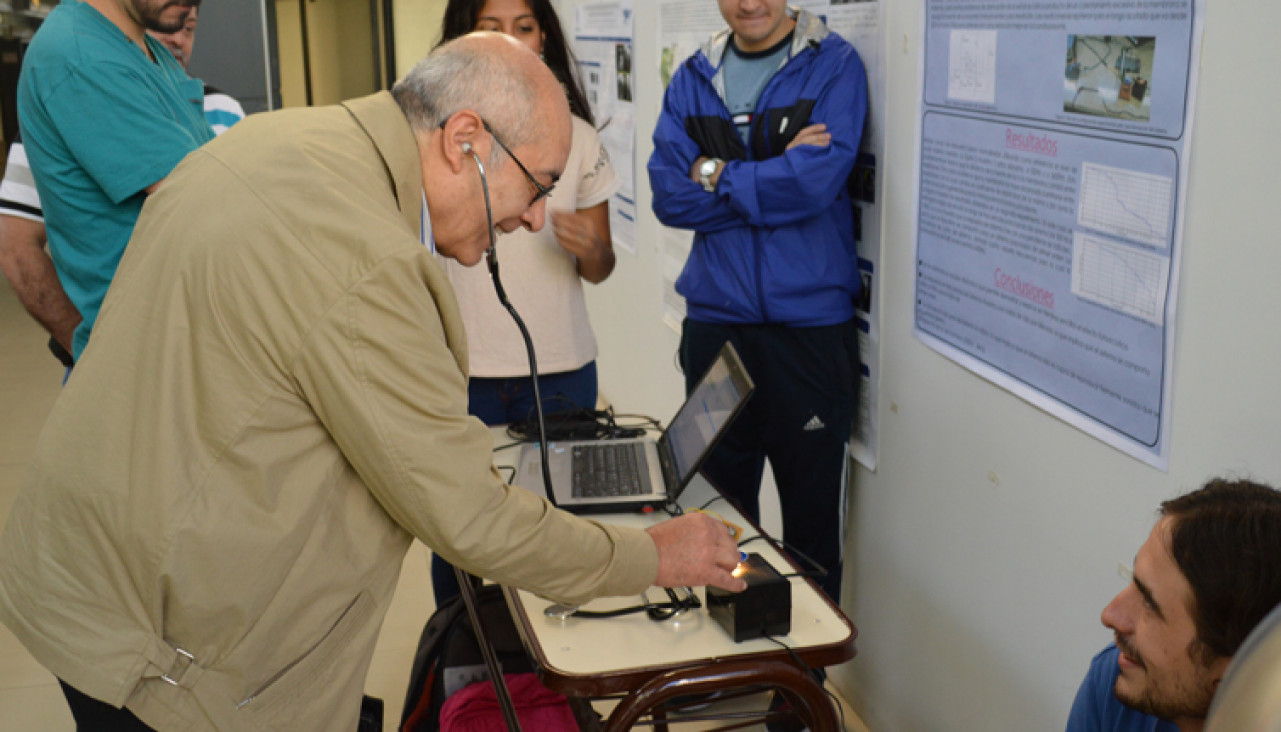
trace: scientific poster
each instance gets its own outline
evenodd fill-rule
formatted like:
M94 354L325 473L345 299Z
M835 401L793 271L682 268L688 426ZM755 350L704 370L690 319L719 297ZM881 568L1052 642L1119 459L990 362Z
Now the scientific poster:
M634 82L632 65L633 51L633 0L613 0L608 2L591 2L576 6L573 45L581 79L595 118L595 125L612 164L623 183L622 189L609 200L611 234L614 244L631 253L636 254Z
M926 344L1031 403L1156 468L1168 469L1172 356L1187 168L1205 0L1116 0L1106 3L1066 3L1053 0L1025 0L1017 4L925 0L921 103L918 130L915 334Z
M877 451L877 409L879 350L879 285L882 207L879 195L884 144L885 83L881 2L877 0L805 0L789 3L824 18L829 27L855 46L867 69L869 89L869 111L859 158L851 178L860 272L863 286L858 308L862 370L860 381L860 409L854 425L851 446L852 455L867 468L875 470ZM715 3L665 0L659 5L659 73L664 89L678 66L726 24ZM684 315L684 305L674 285L690 249L692 235L688 232L669 231L664 236L663 299L663 319L677 332Z
M849 187L854 204L855 228L862 285L858 312L861 371L859 406L851 438L851 453L856 460L870 470L875 470L877 457L877 407L879 399L879 320L882 211L883 207L880 195L885 145L885 58L883 50L882 3L874 0L833 1L829 5L807 8L812 12L825 16L829 27L851 43L857 49L866 69L868 80L869 107L859 157L852 175Z

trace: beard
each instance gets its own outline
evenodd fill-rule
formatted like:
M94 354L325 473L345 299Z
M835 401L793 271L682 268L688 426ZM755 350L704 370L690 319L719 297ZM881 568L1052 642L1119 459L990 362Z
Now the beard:
M1118 636L1115 640L1118 649L1142 669L1146 677L1144 686L1136 692L1122 689L1122 680L1119 676L1113 691L1117 699L1127 706L1137 711L1169 721L1181 719L1202 719L1206 717L1215 692L1215 685L1209 682L1199 683L1200 678L1192 680L1163 678L1160 673L1155 677L1130 639ZM1198 671L1204 668L1191 659Z

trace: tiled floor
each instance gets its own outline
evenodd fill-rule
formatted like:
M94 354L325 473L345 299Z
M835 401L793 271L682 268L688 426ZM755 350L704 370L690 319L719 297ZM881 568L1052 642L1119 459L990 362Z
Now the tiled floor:
M41 427L60 390L63 370L45 348L47 338L39 326L22 309L5 279L0 276L0 526L7 518ZM399 585L380 636L366 684L366 693L385 700L388 732L396 728L418 637L434 606L430 589L427 549L416 542L405 559ZM0 730L16 732L66 732L75 727L54 677L33 659L6 628L0 624ZM866 730L848 707L844 712L850 730Z
M60 389L63 370L45 348L47 339L42 330L24 311L4 278L0 276L0 522L5 521L17 495L28 457L32 452L40 429ZM0 726L7 730L69 730L73 728L72 720L55 679L29 655L5 627L0 626L0 721Z

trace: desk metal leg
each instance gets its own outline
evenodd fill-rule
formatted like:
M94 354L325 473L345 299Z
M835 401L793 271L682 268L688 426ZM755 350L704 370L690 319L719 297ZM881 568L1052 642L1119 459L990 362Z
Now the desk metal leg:
M631 729L643 715L676 697L756 685L773 686L784 692L800 717L813 732L841 732L838 719L831 703L823 690L809 673L791 664L780 661L757 662L749 661L730 661L709 667L696 667L670 672L653 678L617 705L607 724L607 732Z
M479 614L477 598L477 586L481 583L479 579L455 567L455 571L463 598L476 638L495 690L496 696L503 714L509 732L521 732L519 721L496 654L488 638Z
M665 723L667 719L666 711L660 707L652 708L652 716L655 722L654 728L655 732L669 732L669 726Z

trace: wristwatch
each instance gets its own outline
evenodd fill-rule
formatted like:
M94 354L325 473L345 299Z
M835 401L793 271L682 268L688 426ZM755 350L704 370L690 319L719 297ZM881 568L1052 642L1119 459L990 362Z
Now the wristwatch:
M704 190L711 192L715 192L715 187L711 180L711 176L715 174L719 165L723 163L722 159L712 158L708 158L701 163L698 170L699 176L699 180Z

